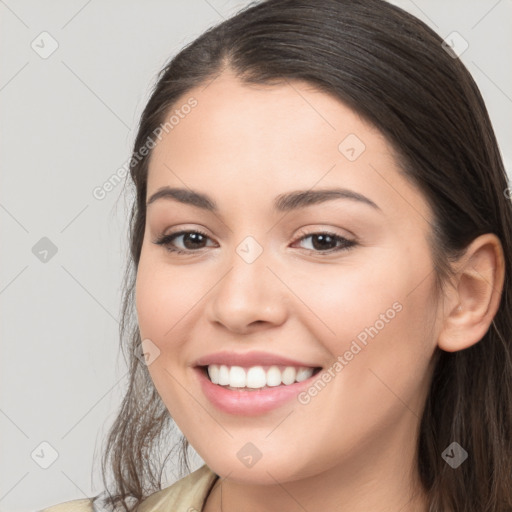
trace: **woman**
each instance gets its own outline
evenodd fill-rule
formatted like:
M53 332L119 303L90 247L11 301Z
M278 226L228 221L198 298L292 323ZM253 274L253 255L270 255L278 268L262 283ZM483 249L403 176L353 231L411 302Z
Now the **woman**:
M167 64L142 115L132 160L131 175L136 191L131 220L131 267L127 276L122 335L128 335L130 384L104 453L104 471L113 471L106 496L62 504L46 511L109 509L148 511L350 511L512 511L512 403L511 316L512 214L504 168L488 114L476 85L456 54L420 20L380 0L270 0L250 7L198 37ZM173 421L185 436L183 456L190 442L206 465L161 491L159 471Z

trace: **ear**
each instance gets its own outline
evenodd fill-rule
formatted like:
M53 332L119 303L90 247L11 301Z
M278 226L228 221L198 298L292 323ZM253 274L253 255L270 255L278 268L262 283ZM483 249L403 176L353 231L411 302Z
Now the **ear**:
M438 347L445 351L453 352L465 349L473 345L482 339L486 333L499 307L503 288L505 269L502 245L498 237L490 232L478 237L468 246L466 251L456 264L456 274L452 280L453 288L445 297L443 324L438 337Z

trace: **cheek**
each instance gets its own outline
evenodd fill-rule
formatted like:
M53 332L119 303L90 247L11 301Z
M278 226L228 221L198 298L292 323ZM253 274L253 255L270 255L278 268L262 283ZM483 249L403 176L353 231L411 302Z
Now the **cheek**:
M302 316L303 320L308 318L309 327L315 330L318 339L338 353L345 350L345 342L356 336L366 328L378 322L379 327L382 322L380 314L393 319L404 300L404 291L407 287L408 276L403 273L400 278L390 272L390 266L385 262L363 265L355 261L335 267L328 265L315 269L314 280L309 272L293 276L294 289L310 313Z
M343 375L332 388L343 394L357 391L357 395L371 401L373 397L381 397L387 394L393 400L393 391L400 396L412 398L423 384L423 379L435 347L433 324L435 316L434 305L432 301L434 276L428 259L409 259L405 250L401 261L395 254L384 252L369 265L353 266L333 269L328 266L315 273L316 284L304 275L295 281L297 294L308 299L304 301L310 312L302 318L307 319L309 328L332 356L332 364L341 357L341 364L332 369L335 375Z
M324 420L317 425L318 435L311 443L319 443L313 448L322 452L328 445L331 451L345 450L347 446L357 446L364 438L377 439L383 429L394 429L402 421L420 416L425 394L428 388L429 365L435 345L427 326L432 316L433 273L429 276L428 260L424 268L416 267L410 261L391 266L385 258L362 272L354 267L345 272L332 272L332 279L327 279L326 276L318 281L322 286L302 283L308 307L319 316L309 315L309 330L314 331L316 339L326 347L334 359L327 367L326 385L314 385L301 397L301 404L307 404L298 409L305 416L297 423L306 422L310 417ZM331 457L328 449L324 457Z
M383 247L379 250L358 253L353 259L349 258L341 265L335 267L328 265L318 267L315 271L313 280L310 272L299 274L293 279L294 288L314 315L317 335L333 349L343 350L347 340L351 340L359 335L361 340L376 330L381 334L398 330L415 334L414 338L425 339L428 328L435 316L433 300L434 275L431 262L427 256L428 248L418 243L412 254L410 246L397 250L394 246ZM405 343L411 347L411 342L398 337L389 336L390 343Z
M152 349L157 355L148 366L148 370L156 389L172 415L176 420L180 419L183 411L187 411L189 407L186 394L184 395L180 383L184 381L185 362L184 343L186 337L183 333L195 305L202 295L199 283L188 280L182 266L173 268L165 264L160 256L142 251L137 274L135 292L135 303L141 340L151 340L150 345L142 346L157 347Z
M195 306L205 293L197 279L190 279L184 267L172 267L162 262L161 256L142 252L136 279L135 298L139 329L143 348L155 354L147 368L158 392L168 407L172 404L172 414L178 413L188 405L182 401L179 383L183 381L186 364L186 346L187 332L196 310Z
M165 339L169 341L180 327L180 323L199 302L204 294L204 287L197 277L197 273L187 272L186 266L174 267L161 262L161 258L142 254L137 274L135 294L135 301L140 331L142 339L147 338L163 341Z

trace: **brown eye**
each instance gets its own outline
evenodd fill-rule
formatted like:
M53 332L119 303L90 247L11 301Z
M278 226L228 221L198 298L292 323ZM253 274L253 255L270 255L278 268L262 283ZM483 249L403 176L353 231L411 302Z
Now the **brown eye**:
M169 252L183 253L194 252L199 249L202 249L206 247L206 243L209 238L206 234L199 231L182 231L162 236L153 243L164 246ZM175 246L175 241L182 239L181 244L183 248Z
M302 237L299 242L309 239L311 239L310 247L306 247L306 249L315 252L323 253L330 252L336 252L348 249L356 245L356 241L349 240L333 233L323 232L312 233Z
M200 233L194 232L190 232L185 234L179 235L179 236L183 237L183 243L186 249L195 249L202 248L206 242L206 238ZM173 240L177 238L176 235Z

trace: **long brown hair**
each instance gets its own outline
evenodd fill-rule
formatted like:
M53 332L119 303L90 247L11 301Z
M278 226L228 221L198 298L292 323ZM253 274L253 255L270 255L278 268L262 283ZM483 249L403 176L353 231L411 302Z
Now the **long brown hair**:
M139 152L186 93L229 69L244 83L277 84L289 80L303 80L338 98L382 132L399 157L404 174L422 191L435 214L430 243L439 286L450 276L451 264L472 240L483 233L495 233L501 241L505 256L505 281L498 312L483 339L466 350L450 353L437 349L435 370L421 422L417 448L418 470L428 497L430 512L502 512L512 509L512 204L506 195L507 179L492 125L478 87L461 61L442 47L442 39L417 18L381 0L269 0L252 5L212 28L181 50L162 70L141 118L134 146L130 176L136 195L130 216L130 256L125 276L125 290L120 336L130 375L128 389L108 436L102 462L103 476L108 495L103 504L130 512L151 493L161 489L161 475L170 451L167 443L174 423L153 385L146 366L135 356L141 342L134 312L134 287L145 227L145 204L149 154L141 158ZM470 460L453 470L440 455L455 440L469 453ZM182 468L188 472L187 441L182 438Z

